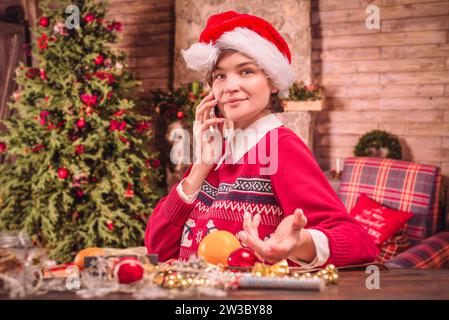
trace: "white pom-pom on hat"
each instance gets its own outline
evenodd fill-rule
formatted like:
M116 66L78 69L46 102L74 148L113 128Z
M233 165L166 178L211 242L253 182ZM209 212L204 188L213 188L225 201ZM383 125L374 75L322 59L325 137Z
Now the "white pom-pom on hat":
M201 72L205 72L210 71L215 64L217 60L220 53L220 49L211 43L208 44L199 42L193 44L189 49L181 51L188 68L194 70Z

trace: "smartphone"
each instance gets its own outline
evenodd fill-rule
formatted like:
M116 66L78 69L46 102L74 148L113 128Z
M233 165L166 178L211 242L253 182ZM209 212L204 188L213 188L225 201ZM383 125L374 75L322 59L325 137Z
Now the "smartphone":
M215 105L210 111L210 118L215 118L219 117L220 112L218 106L219 105ZM217 130L218 130L218 126L216 125L211 125L209 129L211 133L212 135L216 129Z

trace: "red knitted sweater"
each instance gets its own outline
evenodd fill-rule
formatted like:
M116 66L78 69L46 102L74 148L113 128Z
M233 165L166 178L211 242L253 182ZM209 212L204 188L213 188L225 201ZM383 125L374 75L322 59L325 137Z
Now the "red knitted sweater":
M161 199L149 218L145 238L145 245L150 253L157 253L161 262L172 258L187 259L191 254L196 254L199 243L209 232L216 230L226 230L236 235L243 227L243 216L245 211L255 214L262 214L259 230L260 239L264 239L272 234L282 219L294 212L296 208L302 208L308 220L306 228L319 230L325 234L329 241L330 256L326 264L332 263L338 266L373 262L377 254L377 249L369 235L346 211L345 207L331 187L306 145L292 130L282 126L268 132L251 151L258 153L260 147L265 153L269 153L270 139L277 139L278 167L273 174L261 174L261 168L267 168L270 164L261 164L265 161L249 161L251 152L245 153L243 160L236 164L223 163L217 170L212 169L204 182L196 200L191 205L180 198L175 185L167 196ZM191 165L182 178L190 173Z

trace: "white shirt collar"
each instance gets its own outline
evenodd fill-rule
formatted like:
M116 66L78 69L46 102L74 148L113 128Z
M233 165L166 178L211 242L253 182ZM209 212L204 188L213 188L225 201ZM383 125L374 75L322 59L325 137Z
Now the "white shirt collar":
M274 114L270 114L255 121L243 130L235 130L227 137L226 144L225 153L219 160L215 169L216 170L220 167L223 162L235 164L249 151L270 131L283 125L279 118Z

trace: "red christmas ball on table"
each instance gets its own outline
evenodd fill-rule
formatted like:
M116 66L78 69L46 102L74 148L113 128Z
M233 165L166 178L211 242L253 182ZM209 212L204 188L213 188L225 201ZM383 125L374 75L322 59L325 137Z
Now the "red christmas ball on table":
M121 258L114 268L114 276L118 279L119 283L126 284L133 283L142 279L144 273L144 269L141 262L137 258L131 257L125 257Z
M235 267L250 267L254 266L256 262L260 262L260 261L251 249L245 248L242 247L237 249L230 254L227 261L228 265L228 266Z

